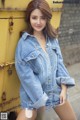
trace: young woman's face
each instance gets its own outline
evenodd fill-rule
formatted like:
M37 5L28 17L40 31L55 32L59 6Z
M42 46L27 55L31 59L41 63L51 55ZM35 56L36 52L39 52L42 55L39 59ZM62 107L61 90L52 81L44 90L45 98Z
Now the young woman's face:
M33 10L30 16L30 23L34 31L40 32L44 29L46 25L46 21L47 21L45 17L44 17L42 13L39 9L34 9L36 10Z

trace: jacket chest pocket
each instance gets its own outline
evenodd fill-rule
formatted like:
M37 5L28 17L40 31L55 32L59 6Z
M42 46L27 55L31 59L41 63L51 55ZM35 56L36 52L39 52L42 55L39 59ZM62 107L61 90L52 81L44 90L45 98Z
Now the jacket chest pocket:
M28 62L30 66L33 70L33 72L38 73L40 72L41 64L42 64L41 61L41 56L40 52L36 51L34 51L32 52L28 55L24 57L24 60L27 64Z

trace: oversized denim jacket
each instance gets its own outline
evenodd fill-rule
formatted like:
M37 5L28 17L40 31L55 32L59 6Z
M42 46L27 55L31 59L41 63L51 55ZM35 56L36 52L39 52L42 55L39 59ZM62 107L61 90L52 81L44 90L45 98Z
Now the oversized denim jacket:
M74 86L75 84L74 79L70 77L68 72L64 65L62 56L58 41L57 39L52 39L48 37L46 39L46 52L42 49L39 43L36 38L32 35L31 35L26 32L22 35L22 36L19 41L16 49L15 60L15 65L16 69L21 85L20 90L21 106L24 108L33 109L33 108L37 109L42 106L53 107L54 107L59 104L60 100L61 84L64 84L68 86Z

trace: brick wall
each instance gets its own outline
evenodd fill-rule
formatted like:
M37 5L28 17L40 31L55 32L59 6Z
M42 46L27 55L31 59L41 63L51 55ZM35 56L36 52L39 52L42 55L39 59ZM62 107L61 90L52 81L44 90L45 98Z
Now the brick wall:
M64 4L63 10L62 11L61 22L59 30L59 36L60 44L64 60L64 61L66 65L70 65L76 63L76 62L80 62L80 4Z

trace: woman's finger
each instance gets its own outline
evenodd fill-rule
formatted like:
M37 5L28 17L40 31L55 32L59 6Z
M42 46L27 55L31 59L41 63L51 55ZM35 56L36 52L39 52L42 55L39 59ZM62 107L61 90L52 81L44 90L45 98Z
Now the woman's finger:
M63 98L64 97L60 96L60 104L64 103L63 102Z

